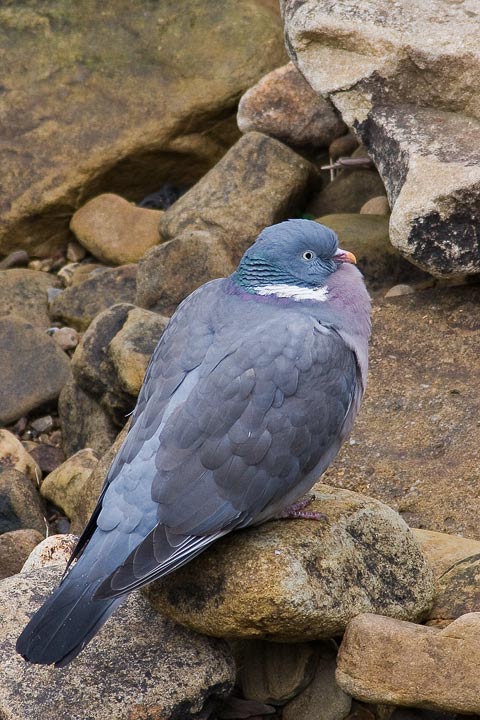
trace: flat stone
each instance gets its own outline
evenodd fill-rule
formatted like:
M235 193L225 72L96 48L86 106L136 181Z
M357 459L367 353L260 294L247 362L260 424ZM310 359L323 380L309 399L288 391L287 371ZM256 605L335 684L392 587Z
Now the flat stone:
M412 285L402 283L392 286L385 294L385 298L393 298L408 295L415 293L415 289Z
M20 572L25 561L31 552L44 538L42 534L36 530L30 529L21 529L3 533L0 536L0 579L14 575Z
M54 0L47 0L31 9L17 0L1 13L2 82L5 88L2 110L2 174L0 255L15 249L27 249L34 254L45 257L72 240L68 228L71 215L89 199L103 192L114 192L136 202L165 183L192 184L212 167L239 135L235 120L238 97L264 74L287 61L278 10L256 0L221 0L209 5L200 0L184 0L181 14L174 3L146 4L139 13L132 13L129 0L104 0L101 16L92 5L84 8ZM36 57L35 63L25 65L24 57Z
M232 260L237 263L245 250L251 245L264 227L288 218L300 205L315 171L309 162L282 143L261 133L251 132L243 136L211 171L166 211L160 225L160 233L166 239L172 239L187 230L206 230L222 238L229 248Z
M315 93L292 62L270 72L244 94L240 100L237 116L237 122L241 132L257 131L278 139L292 146L309 146L313 148L328 147L330 143L347 129L337 112L329 102Z
M55 276L47 273L23 268L0 270L0 317L14 314L42 330L47 329L51 324L48 312L47 293L48 288L58 288L62 286Z
M136 292L136 281L137 267L134 263L111 269L107 269L95 272L82 282L71 286L56 296L50 304L50 315L53 320L58 320L79 330L83 331L87 329L92 321L99 313L120 302L133 302Z
M142 307L149 308L158 313L172 314L181 301L201 285L215 278L229 276L235 269L235 264L231 259L226 243L220 238L204 230L187 230L183 231L174 239L150 250L139 263L137 282L137 293L135 302Z
M50 566L61 566L62 570L65 568L68 561L79 538L72 534L59 534L53 535L41 540L29 554L20 570L22 573Z
M62 444L64 453L67 458L85 447L90 447L100 455L104 454L112 444L118 433L118 429L108 414L94 397L85 391L72 378L63 388L60 394L58 407L60 420L62 428Z
M4 429L0 429L0 472L5 469L14 469L23 474L36 486L42 479L42 472L40 466L35 460L27 451L20 440L12 433Z
M74 214L69 227L82 245L95 257L106 264L119 265L135 263L153 246L158 244L160 240L158 228L163 211L141 208L136 206L118 195L107 193L96 197L91 200Z
M364 702L398 706L417 707L455 713L478 713L480 709L479 681L480 613L470 613L461 617L444 629L439 630L370 614L359 615L349 623L338 655L337 681L344 691Z
M0 642L0 713L12 720L28 720L37 715L40 707L43 720L56 720L60 717L73 717L77 720L139 720L149 718L171 720L200 718L204 709L215 707L215 703L231 691L235 674L233 660L224 642L197 635L168 621L152 610L145 599L137 593L133 594L71 665L60 671L54 668L28 665L15 651L15 641L27 621L60 579L63 568L59 565L19 574L0 583L0 615L2 619L2 632Z
M0 534L23 529L34 529L44 536L46 529L46 524L43 504L36 488L26 475L14 469L7 468L0 471Z
M40 487L41 495L63 511L63 512L72 522L77 508L80 494L86 481L98 463L99 457L91 448L84 448L70 457L61 465L47 476Z
M2 401L0 407L0 425L6 425L14 422L31 411L57 399L63 386L70 377L70 362L68 357L46 333L25 320L13 315L9 317L0 317L0 372L2 379Z
M280 520L234 533L222 539L189 564L145 589L155 606L174 620L205 634L230 638L263 638L277 641L298 642L330 637L342 633L350 619L366 609L404 619L421 619L428 611L433 595L433 580L431 571L407 527L400 517L389 508L374 499L319 484L313 488L315 500L311 507L327 516L327 521Z

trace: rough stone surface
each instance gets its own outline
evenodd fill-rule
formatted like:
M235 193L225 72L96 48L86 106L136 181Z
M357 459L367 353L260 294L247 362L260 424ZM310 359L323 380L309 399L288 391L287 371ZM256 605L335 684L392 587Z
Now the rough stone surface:
M87 200L103 192L114 192L136 201L159 188L166 181L182 184L196 182L223 154L238 136L235 120L236 105L240 95L266 73L286 61L279 12L256 0L221 0L212 4L197 0L185 0L179 14L177 2L142 3L136 13L128 0L105 0L100 8L55 0L42 0L33 7L16 0L0 11L3 99L0 109L2 121L2 174L0 255L23 247L39 255L46 255L71 240L68 227L71 214ZM24 57L35 57L35 63L25 64Z
M78 540L77 536L70 534L59 534L52 535L42 540L31 552L21 568L21 572L28 572L53 565L60 565L64 569Z
M139 393L151 355L168 323L169 318L141 308L133 308L129 313L123 326L110 342L108 348L108 352L116 372L117 381L123 391L135 397Z
M385 298L394 298L402 296L407 295L413 294L415 292L415 288L411 285L402 283L392 286L385 294Z
M66 516L72 521L75 516L79 495L86 481L98 463L99 457L91 448L84 448L70 457L60 466L46 477L40 488L41 495L63 511Z
M43 720L56 720L60 717L73 717L77 720L139 720L143 719L184 720L201 716L201 712L230 691L233 684L234 668L231 656L224 643L197 635L175 625L154 612L137 592L118 610L108 624L69 667L61 670L29 665L15 652L15 641L29 618L60 579L62 568L58 566L19 574L0 583L0 615L3 619L0 643L0 713L10 720L23 720L37 716L40 708Z
M360 214L386 215L390 215L390 209L387 197L382 195L380 196L374 197L367 201L360 209Z
M60 394L58 407L60 420L62 428L62 443L65 456L68 457L86 447L90 447L101 456L110 447L118 433L118 429L109 416L96 399L86 392L72 378L63 388Z
M83 331L87 329L94 318L103 311L120 302L133 302L136 294L136 283L137 267L134 263L113 269L107 269L95 272L82 282L71 286L56 296L50 304L50 314L53 320L58 320L79 330Z
M31 552L38 544L42 542L44 536L36 530L30 529L22 529L3 533L0 536L0 580L20 572L25 561Z
M65 454L61 447L44 442L23 441L22 443L30 455L40 468L44 475L51 472L65 460Z
M346 692L365 702L389 705L415 707L458 713L478 713L480 709L479 681L480 613L472 613L463 616L443 630L439 630L370 614L361 615L351 621L345 634L338 658L337 681Z
M262 638L280 641L305 641L341 634L350 618L367 609L405 619L418 619L425 615L431 603L433 591L432 574L405 523L392 510L373 499L318 484L314 488L315 500L311 507L327 515L327 521L280 520L227 536L199 557L173 574L149 586L146 591L157 607L171 618L203 633L230 638Z
M21 318L13 315L9 317L0 317L0 375L2 379L2 401L0 405L0 426L14 422L31 411L57 399L63 386L70 377L70 362L67 356L47 334Z
M4 429L0 429L0 472L5 469L14 469L25 475L36 486L42 478L42 472L39 465L27 451L18 438L10 432Z
M60 287L60 283L55 276L47 273L24 268L0 270L0 316L8 316L13 313L40 329L47 329L50 325L50 320L48 312L47 289Z
M318 652L314 643L274 643L263 640L240 641L234 650L238 671L237 681L242 691L244 698L274 705L282 705L300 693L312 680L315 674L318 657Z
M443 574L458 563L473 556L480 555L480 541L449 534L422 529L412 529L413 534L423 553L427 559L434 573L436 579L440 578Z
M236 269L224 242L215 235L204 230L185 230L173 240L164 243L148 252L140 262L138 270L136 303L142 307L149 308L157 312L173 313L178 303L205 282L215 278L228 276ZM225 217L230 210L225 207Z
M477 549L476 554L459 560L436 579L434 603L429 615L429 624L444 626L463 615L472 612L480 612L480 553Z
M35 529L44 536L46 528L43 505L39 493L30 480L22 473L17 470L7 468L0 471L0 534L22 529Z
M373 320L368 389L349 442L344 445L336 459L324 475L325 482L376 497L397 510L410 526L457 534L480 540L480 500L478 492L478 471L480 460L477 426L480 411L478 394L473 390L478 384L478 349L480 288L475 285L424 290L408 296L389 299L375 298L373 304Z
M82 245L93 255L101 261L108 264L119 265L135 263L153 246L159 243L160 239L158 229L160 218L164 215L162 211L137 207L120 196L110 193L99 196L91 200L74 214L69 227Z
M318 216L329 214L350 213L358 213L363 205L373 197L379 196L385 192L382 180L375 169L357 167L353 169L342 169L333 180L329 183L318 193L313 196L307 207L308 213Z
M243 95L238 106L237 122L241 132L257 131L276 138L291 146L327 147L333 140L346 131L345 125L331 103L315 93L292 62L269 73Z
M243 136L228 152L217 165L171 207L165 213L159 228L164 239L171 239L188 229L206 230L220 237L227 245L235 264L264 227L287 218L297 207L306 190L314 171L309 162L278 141L260 133L252 132Z
M336 652L334 643L325 643L317 647L318 656L316 670L313 680L303 691L283 708L282 720L344 720L349 714L352 703L351 696L346 694L339 686L335 679L336 663Z
M298 68L317 92L330 98L348 125L353 127L372 157L384 181L392 210L391 223L391 242L416 264L436 275L477 274L480 270L479 229L480 209L480 176L478 143L480 112L480 27L476 19L477 8L475 0L447 3L442 0L401 0L395 4L378 0L360 5L350 0L340 3L312 0L300 4L292 0L283 2L287 47Z

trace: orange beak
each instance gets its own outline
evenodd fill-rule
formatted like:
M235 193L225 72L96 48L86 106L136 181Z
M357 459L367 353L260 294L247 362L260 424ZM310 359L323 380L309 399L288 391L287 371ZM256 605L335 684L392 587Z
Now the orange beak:
M333 257L336 262L343 263L347 263L356 264L356 258L354 254L348 251L339 248Z

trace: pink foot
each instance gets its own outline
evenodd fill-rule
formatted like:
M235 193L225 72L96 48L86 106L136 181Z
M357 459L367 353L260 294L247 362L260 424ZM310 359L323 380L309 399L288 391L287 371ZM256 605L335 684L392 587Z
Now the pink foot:
M324 522L329 518L323 513L316 511L307 511L303 509L311 504L315 498L314 496L308 496L287 507L280 513L276 515L274 519L306 519L320 521Z

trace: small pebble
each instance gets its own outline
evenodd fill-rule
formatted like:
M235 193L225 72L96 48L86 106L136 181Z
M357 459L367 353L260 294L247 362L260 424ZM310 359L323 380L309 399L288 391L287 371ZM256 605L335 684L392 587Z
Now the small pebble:
M72 278L75 272L78 268L80 266L78 262L70 262L62 267L59 271L58 275L63 281L66 286L70 286L72 282ZM68 258L68 251L67 256Z
M47 331L49 335L51 335L57 344L65 351L73 349L77 347L79 340L79 334L75 329L66 326L61 328L51 328Z
M0 269L8 269L14 267L20 267L27 266L29 262L29 257L27 252L23 250L18 250L12 252L0 262Z
M87 253L84 247L77 242L73 241L68 243L67 249L67 253L66 258L72 263L77 263L85 258Z
M386 298L396 297L406 295L412 294L416 291L412 286L405 284L398 284L389 289L385 295Z
M39 433L45 433L54 428L54 423L53 419L51 415L47 415L33 420L30 424L32 429Z

